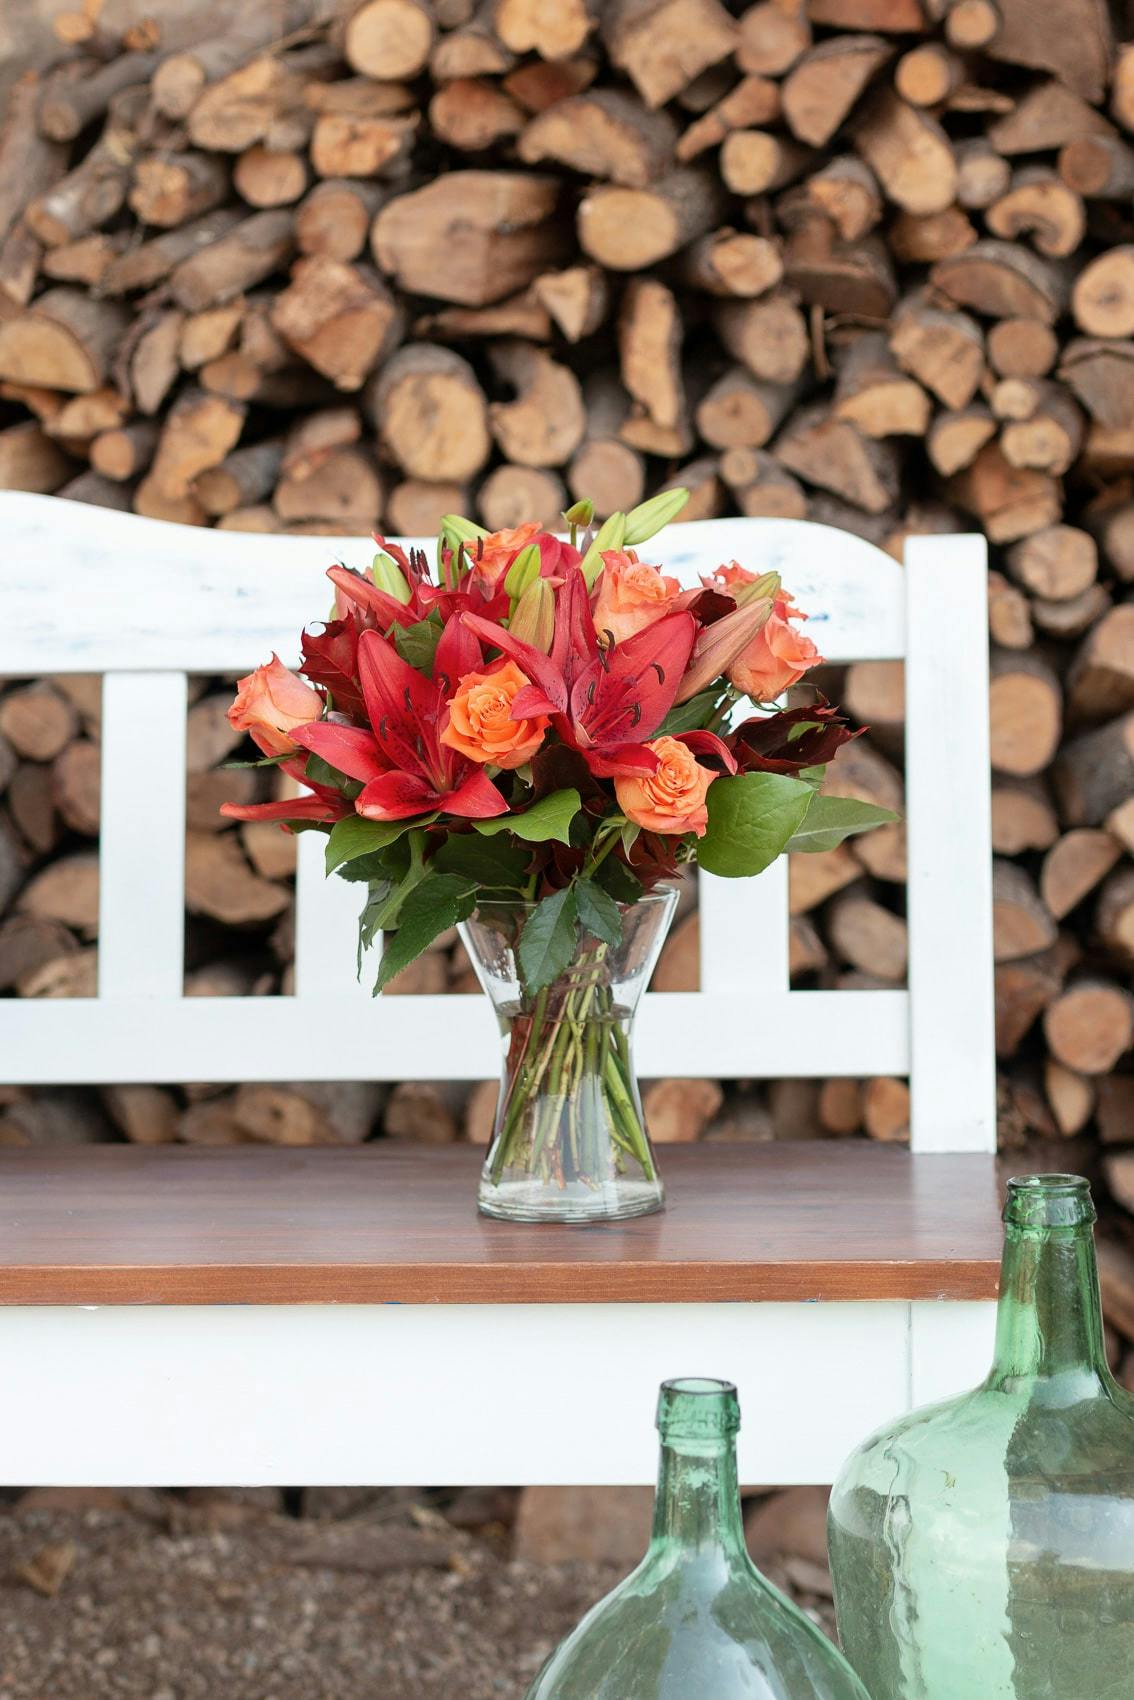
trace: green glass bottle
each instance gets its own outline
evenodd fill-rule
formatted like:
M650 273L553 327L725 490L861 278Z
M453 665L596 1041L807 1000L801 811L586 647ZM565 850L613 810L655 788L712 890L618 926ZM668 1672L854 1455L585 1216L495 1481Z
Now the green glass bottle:
M550 1658L530 1690L528 1700L867 1700L862 1687L838 1652L817 1627L754 1568L745 1545L738 1487L735 1436L740 1424L736 1390L728 1383L687 1378L662 1385L658 1411L661 1459L652 1538L641 1565L586 1616Z
M1009 1183L995 1357L989 1378L974 1391L907 1416L865 1442L845 1465L830 1501L829 1541L843 1647L875 1700L1129 1700L1134 1694L1134 1400L1115 1383L1106 1364L1089 1186L1080 1176L1037 1175Z

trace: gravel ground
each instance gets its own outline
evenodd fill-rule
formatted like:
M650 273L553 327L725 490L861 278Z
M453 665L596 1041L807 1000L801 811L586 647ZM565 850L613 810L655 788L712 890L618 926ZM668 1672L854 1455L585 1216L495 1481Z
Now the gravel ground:
M455 1529L432 1511L322 1523L244 1509L197 1510L154 1496L140 1511L11 1509L0 1510L0 1700L455 1700L517 1700L555 1642L616 1579L617 1571L591 1566L540 1568L505 1561L489 1542Z

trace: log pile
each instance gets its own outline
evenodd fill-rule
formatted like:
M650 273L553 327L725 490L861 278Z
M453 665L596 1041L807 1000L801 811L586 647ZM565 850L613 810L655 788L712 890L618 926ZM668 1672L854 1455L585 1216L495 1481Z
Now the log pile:
M96 28L12 92L0 138L0 487L45 491L190 524L273 532L425 531L455 508L496 529L591 494L601 515L676 480L693 489L690 514L807 517L852 529L894 552L915 531L982 528L990 540L998 1028L1005 1147L1066 1142L1062 1164L1103 1162L1117 1202L1131 1205L1134 918L1134 51L1097 0L761 0L747 6L712 0L287 0L210 34L208 0L193 0L201 46L162 41L159 27L114 38ZM86 681L13 685L0 700L0 983L7 994L64 996L91 986L97 927L97 695ZM194 705L188 896L193 990L286 991L291 947L288 844L277 834L217 829L216 802L259 781L214 770L226 744L215 680ZM905 976L904 837L893 827L793 871L792 962L800 985L892 986ZM482 1135L491 1104L404 1088L386 1100L122 1091L97 1106L106 1128L132 1138L361 1138L378 1126L449 1138L463 1120ZM712 1094L662 1082L654 1115L676 1137L907 1136L904 1083L866 1080ZM872 731L840 757L840 786L889 807L902 804L902 678L894 663L863 663L824 681ZM469 970L451 943L424 958L403 990L471 989ZM33 1138L74 1100L12 1103L0 1137ZM662 980L687 985L697 920L691 909L668 947Z

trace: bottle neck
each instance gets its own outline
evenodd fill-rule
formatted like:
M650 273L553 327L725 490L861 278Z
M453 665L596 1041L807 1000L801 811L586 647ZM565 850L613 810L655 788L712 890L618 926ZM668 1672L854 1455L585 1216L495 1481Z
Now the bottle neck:
M1029 1182L1013 1184L1005 1214L1006 1227L994 1362L989 1385L1009 1390L1028 1386L1037 1397L1076 1399L1088 1391L1088 1383L1109 1382L1093 1230L1095 1216L1085 1181L1072 1186L1073 1177L1037 1177Z
M739 1494L735 1437L740 1418L734 1389L728 1384L690 1381L664 1384L659 1407L661 1454L650 1555L679 1557L683 1563L698 1560L727 1566L748 1563Z

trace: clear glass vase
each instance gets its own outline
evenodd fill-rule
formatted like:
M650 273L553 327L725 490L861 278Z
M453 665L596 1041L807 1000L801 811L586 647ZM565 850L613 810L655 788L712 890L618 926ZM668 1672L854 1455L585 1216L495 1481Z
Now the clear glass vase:
M865 1442L846 1464L831 1498L829 1538L840 1634L849 1657L875 1700L1124 1700L1134 1694L1134 1400L1114 1382L1106 1362L1089 1187L1080 1176L1037 1175L1010 1182L995 1355L989 1377L972 1392L906 1416Z
M676 892L666 889L621 906L621 940L615 947L581 931L574 963L559 979L533 995L524 987L517 961L518 939L533 906L520 902L484 902L460 929L463 942L496 1013L504 1042L503 1071L493 1136L482 1173L477 1202L483 1214L512 1220L580 1223L617 1220L650 1213L663 1207L664 1193L645 1125L633 1062L633 1022L638 1003L653 970L677 902Z
M868 1700L863 1688L837 1650L808 1618L757 1571L746 1552L737 1479L736 1438L740 1415L734 1386L718 1381L686 1378L662 1385L658 1414L661 1456L652 1538L640 1566L593 1609L554 1652L529 1691L528 1700Z

